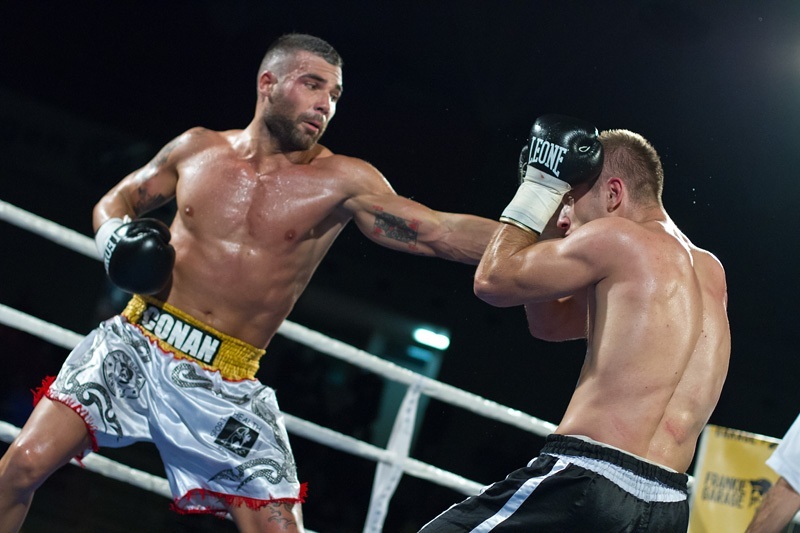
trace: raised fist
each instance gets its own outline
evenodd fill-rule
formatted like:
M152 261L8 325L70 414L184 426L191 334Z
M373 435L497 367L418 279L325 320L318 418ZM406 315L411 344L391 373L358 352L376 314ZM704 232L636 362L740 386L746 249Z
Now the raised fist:
M545 115L537 119L532 127L528 141L520 156L520 186L515 196L504 211L500 220L540 233L550 218L558 209L563 196L574 185L594 179L601 173L603 161L603 149L598 137L598 131L594 126L582 120L560 115Z

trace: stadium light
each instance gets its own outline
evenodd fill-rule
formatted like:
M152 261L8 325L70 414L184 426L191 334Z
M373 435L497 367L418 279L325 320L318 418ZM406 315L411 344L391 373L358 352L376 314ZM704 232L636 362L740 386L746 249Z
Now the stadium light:
M421 327L414 330L412 335L413 335L414 340L421 344L440 350L444 350L448 348L450 344L450 337L446 334L438 333L423 327Z

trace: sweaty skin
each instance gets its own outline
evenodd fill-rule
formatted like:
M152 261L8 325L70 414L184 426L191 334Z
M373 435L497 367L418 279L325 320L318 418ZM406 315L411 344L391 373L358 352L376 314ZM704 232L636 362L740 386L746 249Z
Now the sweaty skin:
M568 197L557 221L563 238L549 238L559 233L551 224L540 237L510 225L500 228L490 244L476 275L475 290L479 297L496 306L525 305L530 329L535 337L553 341L583 338L587 340L586 356L575 391L555 433L585 436L685 473L694 454L697 439L717 403L728 368L730 337L726 311L727 295L723 267L713 255L693 245L659 205L637 206L626 197L608 209L609 192L624 197L624 185L604 173L591 190L585 184Z
M438 212L396 194L383 176L363 160L337 155L317 143L333 116L342 90L342 69L309 52L295 52L279 55L259 70L254 120L244 129L220 132L194 127L165 146L149 164L127 176L98 202L93 213L94 231L111 218L138 217L174 199L178 210L170 229L176 257L172 280L157 297L220 331L259 347L265 347L288 315L335 238L351 219L369 239L394 250L476 264L498 223L476 216ZM65 405L43 398L0 463L0 532L19 530L38 486L59 467L92 445L84 421ZM229 509L240 532L303 531L301 506L276 502L257 510L235 505Z
M274 98L298 120L292 133L310 143L310 149L285 153L273 140L260 112L246 129L218 132L195 128L174 140L146 167L130 175L101 200L95 210L94 223L96 228L110 217L138 216L175 197L178 210L170 229L176 256L172 285L158 297L223 332L262 348L266 346L301 294L324 255L345 225L353 218L364 235L384 246L408 252L476 264L497 223L477 217L437 212L396 194L377 169L362 160L335 154L315 142L334 113L336 100L341 90L341 71L318 57L303 52L283 86L278 86L262 73L258 89L264 98Z

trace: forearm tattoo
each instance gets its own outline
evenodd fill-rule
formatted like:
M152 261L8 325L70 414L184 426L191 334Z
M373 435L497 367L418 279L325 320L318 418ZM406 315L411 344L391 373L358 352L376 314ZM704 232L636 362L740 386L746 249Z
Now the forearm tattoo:
M409 221L400 217L384 212L381 207L375 206L377 212L373 229L373 234L401 242L408 243L411 249L415 249L418 237L419 221L413 220Z

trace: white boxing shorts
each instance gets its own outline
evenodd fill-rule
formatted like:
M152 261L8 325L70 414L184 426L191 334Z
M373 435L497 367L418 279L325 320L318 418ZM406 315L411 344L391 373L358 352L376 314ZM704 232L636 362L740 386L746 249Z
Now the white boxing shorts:
M50 399L68 405L84 419L92 439L92 451L104 446L120 447L139 441L153 442L160 452L174 499L173 509L182 513L203 513L224 516L231 506L242 505L257 509L271 503L303 503L305 496L305 485L298 482L295 463L284 424L273 390L253 377L263 351L214 330L166 304L135 296L122 315L103 322L71 352L55 380L44 393Z

